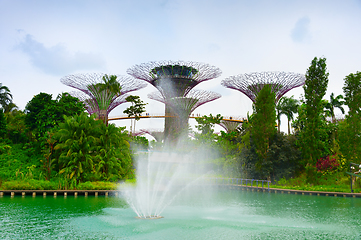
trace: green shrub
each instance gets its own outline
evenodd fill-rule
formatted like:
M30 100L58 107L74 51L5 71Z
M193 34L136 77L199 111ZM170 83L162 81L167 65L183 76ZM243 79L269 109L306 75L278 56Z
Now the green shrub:
M2 183L0 187L0 189L5 190L56 190L58 186L57 183L48 181L40 180L10 180L12 181L7 181Z
M39 179L40 173L41 173L40 168L40 163L39 159L43 158L41 154L37 154L32 152L21 144L15 144L6 152L0 154L0 178L4 180L14 180L19 179L19 180L27 178L30 179Z
M82 190L115 190L119 187L118 186L116 183L110 182L91 182L87 181L89 182L80 183L78 184L77 189Z

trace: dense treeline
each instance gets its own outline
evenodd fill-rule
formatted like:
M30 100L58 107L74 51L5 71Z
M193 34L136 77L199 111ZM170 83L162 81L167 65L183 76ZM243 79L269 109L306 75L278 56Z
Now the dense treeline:
M349 178L345 173L349 168L351 162L360 164L361 148L361 72L352 73L344 78L344 95L335 96L332 92L329 100L324 100L328 83L328 74L325 58L314 58L306 72L306 80L303 98L299 100L284 96L277 102L270 86L265 86L259 93L253 106L253 113L248 116L248 121L237 127L230 128L218 134L214 134L214 125L222 123L222 116L205 116L196 119L198 124L193 138L188 138L181 146L188 152L199 149L205 149L201 158L215 169L214 174L221 176L271 180L275 183L284 183L296 185L301 183L310 185L325 184L348 184ZM150 148L161 149L164 144L161 135L157 136L158 142L153 141L149 144L145 137L133 137L122 127L109 124L85 113L84 103L66 93L59 94L54 100L50 94L40 93L28 102L24 111L20 111L12 101L10 90L6 86L0 85L0 103L2 107L0 114L0 184L13 180L40 181L43 185L38 188L76 188L88 182L116 182L134 177L134 168L133 163L134 153L131 146L144 150ZM288 135L280 131L280 119L283 114L287 116ZM128 115L136 116L145 110L142 102L137 110L129 109ZM349 109L344 119L336 118L335 109L345 112L343 106ZM133 95L132 107L136 106ZM360 171L357 167L351 172Z
M85 113L84 104L67 93L62 93L52 100L52 95L45 93L39 93L30 100L26 106L25 111L18 110L16 106L9 111L4 112L4 105L9 104L11 100L4 104L0 113L0 132L1 136L0 151L0 185L3 181L16 180L42 180L56 183L52 188L73 188L86 181L116 181L134 177L130 144L130 139L124 127L117 127L112 124L106 125L102 120L96 120L94 116L89 116ZM44 186L36 186L40 189ZM46 183L45 188L50 186Z
M325 58L314 58L306 74L306 82L303 88L305 92L300 102L290 97L282 97L278 103L275 102L274 95L266 85L260 92L253 106L253 114L248 117L248 122L232 132L222 132L220 136L214 135L211 144L211 150L220 154L215 160L219 170L219 174L231 177L237 177L259 179L268 179L274 182L298 184L306 184L311 185L324 184L335 185L342 184L347 186L350 180L346 172L350 170L350 162L360 165L361 147L361 110L361 73L351 74L344 78L344 102L342 95L335 96L332 92L329 101L324 99L328 83L328 75ZM288 120L288 134L280 133L280 117L284 113ZM335 109L339 108L344 113L343 104L350 108L345 118L335 119ZM360 170L356 165L351 171L357 174ZM203 141L204 136L195 135L198 139ZM293 134L289 131L292 119ZM204 125L204 120L198 123ZM276 121L278 125L278 132L276 126ZM210 118L205 116L205 120Z

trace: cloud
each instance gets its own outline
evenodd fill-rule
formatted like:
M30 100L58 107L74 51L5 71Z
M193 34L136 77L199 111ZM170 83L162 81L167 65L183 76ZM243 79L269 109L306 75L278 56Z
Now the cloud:
M68 74L77 71L81 70L98 69L102 68L105 64L105 62L101 55L97 54L80 52L70 53L67 50L63 45L59 44L48 48L44 46L44 44L34 40L33 35L27 34L22 42L21 42L15 47L28 55L32 64L36 67L40 69L44 72L48 74L59 76Z
M307 17L302 17L304 18L300 18L296 23L295 26L292 30L291 33L291 37L294 42L304 42L310 37L310 33L309 29L310 19Z

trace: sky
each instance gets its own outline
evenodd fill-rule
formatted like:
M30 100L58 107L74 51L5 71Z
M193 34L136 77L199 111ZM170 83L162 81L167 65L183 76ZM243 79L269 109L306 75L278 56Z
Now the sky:
M61 78L70 74L100 72L110 74L127 75L126 70L135 65L152 61L177 60L200 62L216 66L222 70L222 76L202 83L195 88L221 93L222 97L198 108L194 113L203 115L244 116L252 112L252 102L241 92L220 86L221 81L231 76L245 73L269 71L279 71L300 73L305 74L314 57L326 57L329 76L329 84L325 99L329 99L330 93L341 94L345 76L361 70L361 0L182 0L63 0L59 1L39 0L0 0L0 82L9 88L13 96L13 102L22 110L33 97L41 92L52 94L54 99L60 92L70 92L75 90L59 82ZM164 105L147 98L147 94L156 90L149 84L146 88L132 93L140 96L143 101L148 103L145 110L152 114L164 113ZM137 129L159 129L163 127L163 119L143 119L137 123ZM109 116L120 116L130 104L126 103L113 110ZM303 87L289 91L286 95L299 99L303 93ZM116 121L116 125L130 127L130 120ZM287 119L282 117L281 129L286 132ZM189 120L193 126L195 121Z

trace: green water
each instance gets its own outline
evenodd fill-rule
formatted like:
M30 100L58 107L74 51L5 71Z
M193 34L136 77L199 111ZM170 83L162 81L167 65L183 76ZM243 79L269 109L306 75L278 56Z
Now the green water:
M19 196L14 197L6 196L0 198L0 239L361 239L361 199L351 198L280 194L234 190L221 190L215 191L208 190L195 193L185 193L163 212L164 218L155 220L138 220L132 211L121 198L113 197L77 197L69 196L65 198L61 196L55 197L49 196L45 198L38 196L34 198L30 196L23 197Z

